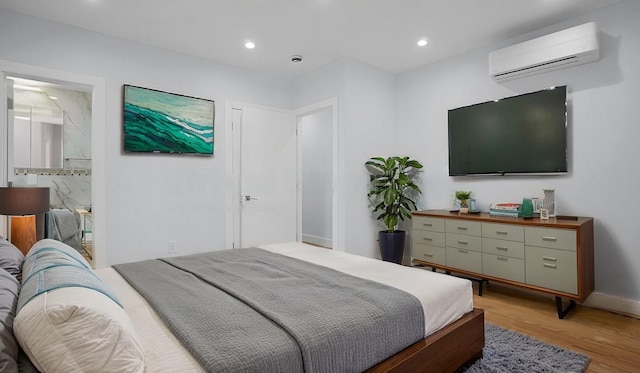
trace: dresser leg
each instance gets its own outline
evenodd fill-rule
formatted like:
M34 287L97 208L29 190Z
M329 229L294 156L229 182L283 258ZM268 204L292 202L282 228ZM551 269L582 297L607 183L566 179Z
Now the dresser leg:
M476 281L480 282L479 283L478 295L481 296L482 296L483 292L483 284L486 283L488 287L489 281L485 279L480 279Z
M576 304L574 300L570 300L570 301L569 305L565 308L563 309L562 301L561 297L557 296L555 298L556 302L558 317L560 319L564 319L565 316L574 308L575 308Z

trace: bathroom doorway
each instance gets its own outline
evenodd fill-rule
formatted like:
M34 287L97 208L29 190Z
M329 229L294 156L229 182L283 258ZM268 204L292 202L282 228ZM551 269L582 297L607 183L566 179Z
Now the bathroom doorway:
M3 184L19 187L49 187L51 211L47 216L45 237L57 239L76 249L93 265L94 254L93 245L92 202L92 87L86 85L7 72L3 76L7 105L2 138L6 151L3 155Z

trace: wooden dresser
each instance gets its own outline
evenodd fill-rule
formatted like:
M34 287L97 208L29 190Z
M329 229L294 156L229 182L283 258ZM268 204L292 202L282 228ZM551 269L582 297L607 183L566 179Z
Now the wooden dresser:
M485 279L555 295L559 318L563 318L575 305L575 301L583 302L594 289L594 242L593 219L589 217L551 218L547 220L492 216L487 213L475 214L452 213L446 210L413 211L412 247L414 263L481 280L480 287ZM570 299L569 307L563 308L562 298Z

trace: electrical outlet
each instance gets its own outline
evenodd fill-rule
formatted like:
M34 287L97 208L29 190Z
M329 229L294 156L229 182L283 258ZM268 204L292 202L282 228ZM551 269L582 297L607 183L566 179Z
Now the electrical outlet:
M171 240L169 241L168 242L168 254L171 255L177 255L178 253L176 246L176 242L175 240Z

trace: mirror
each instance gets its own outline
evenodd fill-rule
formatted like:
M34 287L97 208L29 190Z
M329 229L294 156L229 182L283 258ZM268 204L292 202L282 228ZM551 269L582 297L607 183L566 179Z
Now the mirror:
M25 101L21 94L17 94L14 100L13 135L13 165L17 168L63 168L63 113L61 109L41 106L34 106ZM30 103L38 102L38 100L32 99Z
M67 84L47 82L18 77L8 77L8 82L12 88L9 92L8 132L9 144L9 167L13 169L15 174L61 175L91 172L91 93L84 88Z

